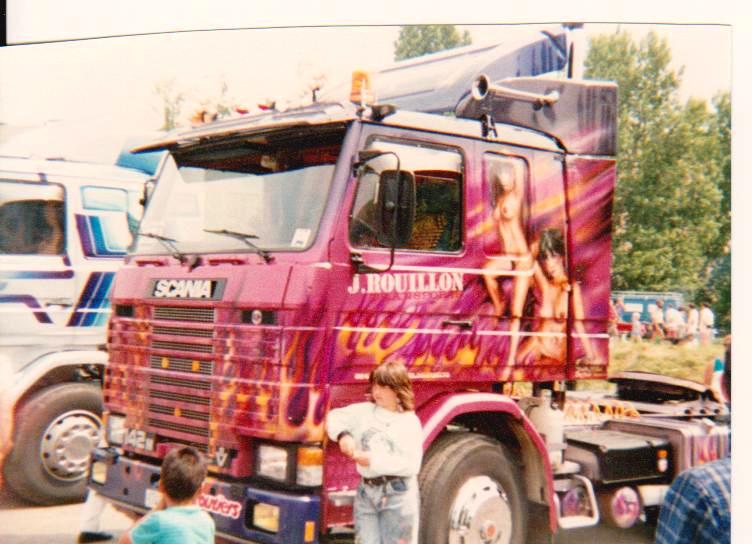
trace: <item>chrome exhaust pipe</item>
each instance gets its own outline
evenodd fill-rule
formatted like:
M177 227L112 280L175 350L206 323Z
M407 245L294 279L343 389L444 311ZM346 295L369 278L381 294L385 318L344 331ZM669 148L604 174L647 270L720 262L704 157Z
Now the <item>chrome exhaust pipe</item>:
M485 74L480 74L473 83L471 90L471 95L477 102L485 99L489 96L530 103L537 107L549 106L555 103L559 100L560 96L558 91L552 91L546 94L533 93L514 89L500 85L493 85Z

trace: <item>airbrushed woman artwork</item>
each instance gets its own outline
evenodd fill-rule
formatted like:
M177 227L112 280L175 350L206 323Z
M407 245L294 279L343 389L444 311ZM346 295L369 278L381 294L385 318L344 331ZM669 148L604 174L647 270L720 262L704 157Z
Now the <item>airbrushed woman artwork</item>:
M510 347L507 363L511 365L515 360L519 339L520 321L531 281L533 260L526 237L523 219L525 196L526 171L521 159L497 159L489 163L489 178L494 194L492 215L498 230L501 249L501 255L490 258L484 267L484 280L494 308L494 315L500 318L508 308L510 319L509 330L511 334ZM505 300L500 284L500 277L511 277L511 296L509 301Z
M584 309L581 288L577 282L570 282L566 269L566 254L563 234L560 229L547 229L542 232L534 250L537 254L533 275L534 285L536 326L519 349L517 360L521 364L537 362L562 363L566 361L566 332L569 298L571 294L575 333L582 343L585 353L585 359L595 363L596 355L583 325Z

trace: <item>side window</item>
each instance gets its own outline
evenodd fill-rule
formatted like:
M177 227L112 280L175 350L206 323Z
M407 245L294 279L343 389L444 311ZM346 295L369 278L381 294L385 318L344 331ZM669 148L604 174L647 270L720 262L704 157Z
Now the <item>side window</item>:
M408 172L413 176L415 184L415 210L411 233L398 248L411 250L453 252L461 248L462 216L462 193L463 171L462 157L457 150L423 144L391 141L383 139L373 139L366 149L388 152L369 161L362 169L351 217L349 235L351 244L355 247L368 248L388 248L389 244L377 239L377 223L379 215L379 186L384 172L394 171L397 166L396 154L399 158L401 171Z
M85 186L81 188L82 201L84 210L88 212L86 216L79 219L79 228L84 227L83 235L86 239L84 246L86 254L90 256L103 256L124 255L131 243L138 226L141 215L141 208L138 204L138 198L137 193L131 194L123 189L105 187Z
M0 254L19 255L59 255L65 253L65 215L64 192L61 187L52 185L36 186L30 184L0 181Z

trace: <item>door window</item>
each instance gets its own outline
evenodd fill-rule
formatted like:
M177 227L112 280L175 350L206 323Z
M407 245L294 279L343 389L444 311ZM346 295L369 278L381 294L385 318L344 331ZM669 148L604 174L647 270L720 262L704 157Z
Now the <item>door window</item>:
M370 141L367 149L382 151L382 155L368 161L361 170L357 192L351 216L349 236L352 246L360 248L389 248L383 237L377 237L380 200L379 184L383 181L382 173L396 170L398 156L400 171L411 173L415 181L415 208L411 234L405 238L404 243L398 243L396 248L419 251L455 252L461 248L461 227L463 166L461 154L456 150L423 144L391 141L377 138Z

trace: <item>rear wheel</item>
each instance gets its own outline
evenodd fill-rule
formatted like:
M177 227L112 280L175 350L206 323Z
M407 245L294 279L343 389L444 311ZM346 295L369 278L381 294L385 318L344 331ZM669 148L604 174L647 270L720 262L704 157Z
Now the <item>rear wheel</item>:
M86 478L91 450L98 444L101 431L102 394L100 386L82 383L68 383L48 387L34 394L16 411L14 438L11 453L6 460L3 469L5 480L12 491L29 502L44 505L58 504L84 500L86 493Z
M527 515L527 504L523 489L520 470L510 459L506 449L501 443L485 436L473 433L459 433L445 437L435 445L437 449L429 455L420 475L421 501L420 543L425 544L521 544L525 542Z

